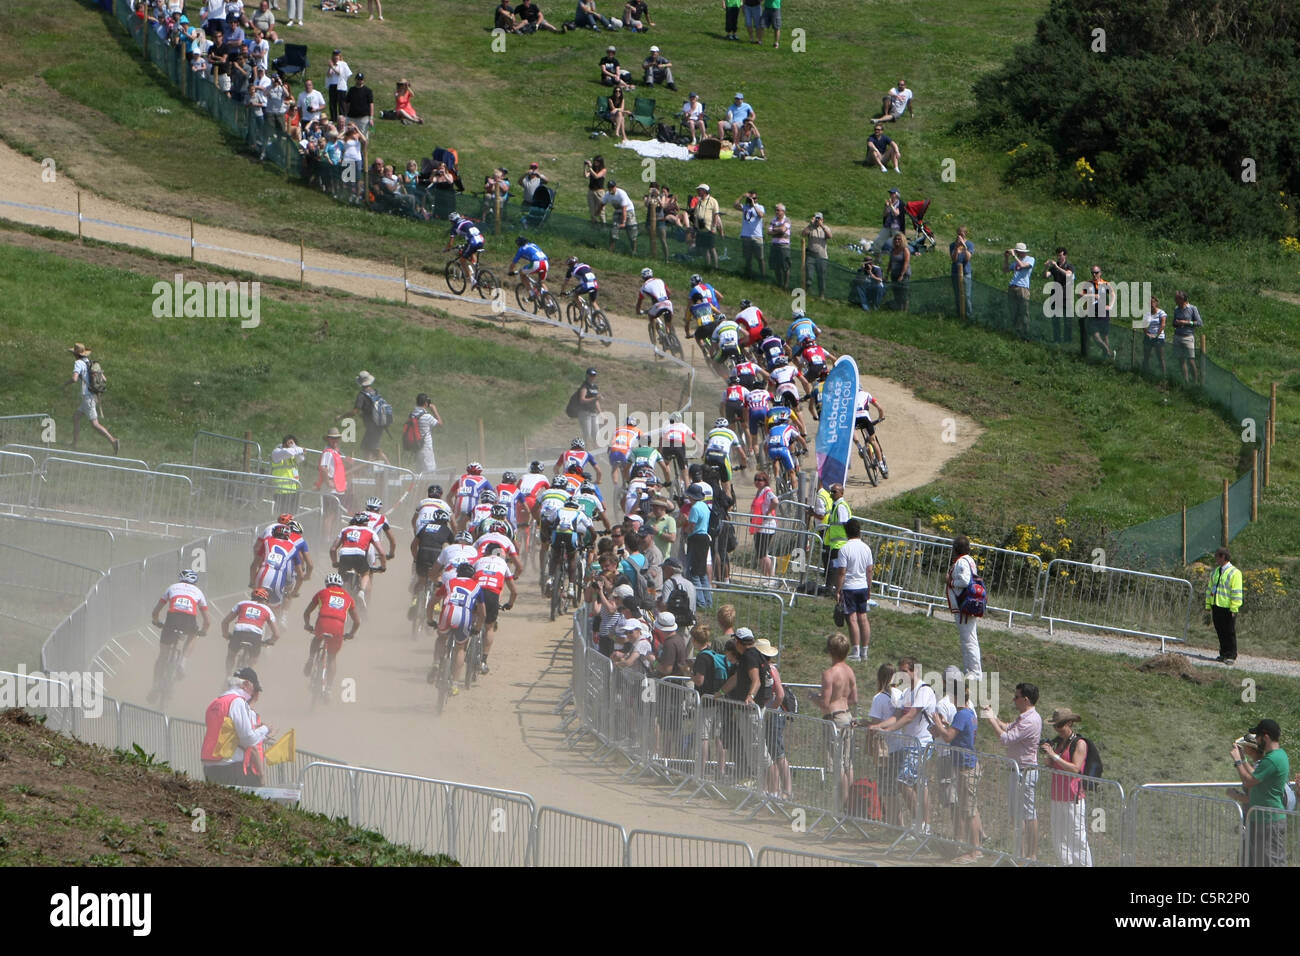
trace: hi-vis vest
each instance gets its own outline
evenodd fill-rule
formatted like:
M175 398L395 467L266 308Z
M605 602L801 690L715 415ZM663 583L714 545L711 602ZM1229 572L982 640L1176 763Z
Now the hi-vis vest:
M332 481L334 491L341 494L345 492L347 487L343 456L337 449L327 448L322 451L322 464L328 459L332 459L333 467L333 474Z
M237 736L229 712L234 701L243 697L238 691L232 690L211 702L205 714L205 734L201 750L201 760L205 762L218 762L227 760L232 757L239 747ZM247 772L251 771L260 774L263 764L262 743L246 750L242 767Z
M279 462L271 464L270 473L276 480L276 492L282 494L290 494L299 490L299 474L295 456L287 456Z
M1240 608L1243 601L1243 584L1241 572L1229 563L1212 571L1208 582L1205 601L1207 610L1214 606L1226 608L1235 614Z

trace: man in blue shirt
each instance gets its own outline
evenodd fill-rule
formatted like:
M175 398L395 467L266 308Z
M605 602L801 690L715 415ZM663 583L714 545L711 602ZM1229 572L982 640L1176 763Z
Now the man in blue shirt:
M705 499L709 492L706 485L696 482L687 487L687 496L692 502L687 515L688 535L686 541L689 580L696 586L697 608L708 608L712 606L711 593L708 587L708 564L711 540L708 530L710 522L711 509Z
M1029 253L1025 243L1019 242L1012 249L1004 251L1004 272L1013 273L1008 289L1009 314L1012 327L1016 333L1025 339L1029 339L1029 315L1030 281L1036 261Z
M741 129L746 119L755 116L755 112L751 106L744 101L743 93L737 92L732 104L727 110L727 119L718 121L718 138L725 141L730 131L733 147L738 141Z
M741 236L743 257L743 276L747 279L751 277L751 262L756 258L758 265L758 275L761 280L765 277L765 269L763 248L765 207L757 202L757 193L751 190L738 199L734 204L734 208L742 212Z
M947 804L956 803L955 838L975 848L951 861L962 864L975 862L983 856L979 849L982 826L978 810L978 786L981 775L975 751L975 739L978 721L970 699L970 686L957 666L949 666L945 671L943 680L946 699L955 702L962 699L963 705L956 709L950 721L945 721L941 712L945 706L943 701L931 717L930 729L938 749L937 757L946 762L951 771L951 786L956 790L955 794L949 790Z

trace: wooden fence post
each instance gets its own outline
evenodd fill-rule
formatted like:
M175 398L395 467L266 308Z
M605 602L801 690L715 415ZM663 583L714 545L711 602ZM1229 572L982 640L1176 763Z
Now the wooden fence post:
M479 443L480 449L479 462L486 461L484 422L481 417L478 421Z

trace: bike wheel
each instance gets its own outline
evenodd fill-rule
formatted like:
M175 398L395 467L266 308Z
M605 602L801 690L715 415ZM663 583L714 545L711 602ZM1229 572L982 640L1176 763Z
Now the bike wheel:
M666 332L666 344L669 351L679 359L684 360L684 355L681 343L674 331L670 330Z
M448 646L443 655L439 676L437 713L442 713L452 688L452 667L454 659L455 645L452 635L448 634L445 639Z
M874 451L868 440L859 449L859 453L861 458L869 480L872 486L878 486L879 479Z
M565 317L570 324L576 328L584 325L583 316L583 310L581 304L576 300L570 300L565 307Z
M650 319L647 325L649 341L653 349L659 350L660 346L658 331L658 322L654 319Z
M163 680L159 690L159 696L158 707L161 712L166 713L168 705L171 699L178 678L179 666L181 661L180 644L179 640L171 646L165 664L163 672Z
M544 291L539 294L537 302L540 310L549 320L557 322L561 320L561 309L555 297L548 291Z
M457 296L464 293L467 283L467 277L458 260L452 260L447 263L444 270L444 276L450 291Z
M608 318L602 310L598 309L594 309L591 314L590 323L593 332L598 336L603 336L608 337L600 343L608 349L612 344L612 328Z
M467 643L466 655L465 686L467 690L475 681L476 682L481 661L482 635L481 630L475 630L471 635Z
M485 267L480 266L476 268L477 284L476 288L481 298L490 300L495 298L497 291L500 287L500 283L493 272Z
M529 300L528 295L530 291L526 282L522 282L515 286L515 298L518 309L523 312L535 311L535 303Z

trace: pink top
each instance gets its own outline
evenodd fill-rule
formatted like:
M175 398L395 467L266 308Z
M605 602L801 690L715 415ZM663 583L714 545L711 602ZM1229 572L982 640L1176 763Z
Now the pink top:
M413 112L411 106L412 94L409 88L395 94L396 110L400 112L410 113Z
M1051 797L1052 801L1069 802L1076 802L1081 798L1083 781L1074 776L1067 776L1072 771L1066 771L1054 766L1058 772L1053 774L1051 784ZM1064 741L1059 749L1053 748L1062 759L1068 761L1072 758L1065 753L1069 748L1069 741Z
M1032 708L1017 717L999 738L1006 747L1008 757L1013 760L1021 767L1036 767L1038 763L1038 751L1042 728L1042 717L1036 710Z

